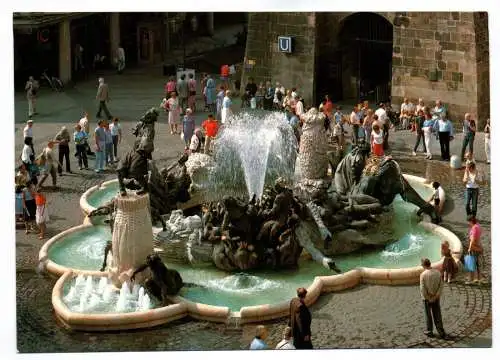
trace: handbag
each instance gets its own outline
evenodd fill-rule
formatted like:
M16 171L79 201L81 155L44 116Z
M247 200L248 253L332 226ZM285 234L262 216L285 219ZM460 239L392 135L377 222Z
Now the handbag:
M475 272L476 270L476 258L474 255L468 254L464 256L464 270L467 272Z

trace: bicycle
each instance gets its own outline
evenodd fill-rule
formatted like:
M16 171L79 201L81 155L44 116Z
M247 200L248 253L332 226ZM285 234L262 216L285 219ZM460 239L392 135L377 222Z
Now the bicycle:
M45 69L42 73L40 78L46 82L51 88L53 91L60 92L62 91L64 87L62 82L59 78L55 77L52 76L52 77L47 74L48 69Z

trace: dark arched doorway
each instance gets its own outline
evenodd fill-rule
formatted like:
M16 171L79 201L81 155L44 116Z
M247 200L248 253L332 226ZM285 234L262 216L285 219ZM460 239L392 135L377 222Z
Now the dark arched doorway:
M375 13L363 12L350 15L341 20L337 27L338 31L336 36L331 45L335 48L327 51L329 59L324 59L317 64L321 67L321 63L329 63L323 70L319 68L318 80L317 95L322 96L329 92L335 101L349 102L358 100L383 101L390 97L390 84L392 76L393 26L386 18Z

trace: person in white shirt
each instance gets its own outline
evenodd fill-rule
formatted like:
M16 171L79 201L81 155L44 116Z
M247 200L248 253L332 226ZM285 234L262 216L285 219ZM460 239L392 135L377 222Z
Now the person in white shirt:
M32 164L32 160L34 160L34 153L30 145L30 143L26 138L24 141L24 145L22 150L21 159L22 161L26 166L28 170L30 165Z
M283 338L277 345L275 349L278 350L289 350L296 349L294 345L293 344L292 335L292 331L291 327L287 326L286 326L283 332Z
M411 107L408 98L404 98L404 100L400 108L400 118L402 129L403 130L407 130L408 128L409 123L411 115Z
M109 127L112 137L113 144L114 162L118 162L117 153L117 147L120 142L121 144L122 134L121 126L119 123L119 119L115 117L113 120L113 123L110 124Z
M382 128L384 135L384 139L383 150L387 150L388 146L389 126L389 120L387 116L387 113L385 109L385 105L384 103L380 103L378 108L375 112L378 118L378 122Z
M465 198L466 208L466 212L467 216L473 215L472 216L476 217L477 212L477 208L479 193L479 184L482 183L482 176L477 170L475 162L472 161L466 165L466 167L463 178L463 182L466 186Z
M418 104L416 106L415 110L414 115L417 116L420 110L424 110L425 106L424 102L422 98L419 98L418 100Z
M25 144L27 140L34 154L35 153L33 143L33 127L32 129L33 123L33 119L32 121L31 119L27 121L27 125L24 127L23 132L23 137L25 142Z
M125 67L125 53L124 49L121 44L120 44L117 50L117 68L118 74L121 74L123 71Z
M189 151L190 153L194 153L201 152L202 138L202 131L200 128L196 128L191 138L189 147Z
M295 112L296 116L300 119L303 114L304 116L304 107L303 103L300 98L298 94L297 95L296 93L294 98L296 103L295 108Z

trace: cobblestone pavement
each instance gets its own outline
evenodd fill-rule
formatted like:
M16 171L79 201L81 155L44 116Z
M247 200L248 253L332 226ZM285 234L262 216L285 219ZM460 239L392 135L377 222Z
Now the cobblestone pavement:
M322 296L312 308L313 318L312 327L314 347L319 348L392 348L424 347L491 347L491 285L465 286L460 276L456 282L446 286L442 298L442 309L445 328L451 337L448 341L427 338L423 335L424 317L418 286L360 286L351 290ZM42 243L35 235L25 235L23 230L17 230L16 238L17 349L23 353L120 351L191 350L222 350L247 348L253 336L254 326L245 326L236 330L221 325L185 319L148 330L105 333L68 332L55 322L51 301L51 292L56 279L39 275L35 271L38 253ZM409 132L391 133L392 152L405 172L440 181L448 192L443 225L465 240L467 231L463 197L462 172L450 170L446 164L436 160L426 162L422 155L415 157L410 155L415 136ZM106 77L111 89L112 100L110 107L113 114L122 118L125 138L119 149L121 155L130 148L132 137L128 131L147 107L158 105L161 98L163 80L159 77L146 76L138 74ZM42 94L39 100L39 116L34 119L35 149L41 150L42 144L54 135L62 124L69 125L79 119L82 109L94 108L95 83L86 83L64 94ZM100 175L87 171L76 170L76 161L72 158L73 172L58 179L59 191L47 193L52 217L48 229L48 237L82 222L82 214L79 208L79 198L85 189L114 177L111 171ZM171 163L181 154L183 145L179 137L170 135L164 117L157 126L155 158L159 166ZM483 242L486 258L486 277L490 279L491 259L490 232L490 186L481 187L478 215L484 231ZM19 95L16 99L16 115L15 154L19 155L22 147L22 130L27 104ZM282 327L286 324L286 318L266 323L270 330L269 344L276 344L281 338ZM452 153L458 153L461 134L452 144ZM480 167L489 177L489 166L480 162ZM482 144L482 134L478 135L476 146ZM197 116L197 123L203 119L203 114Z

